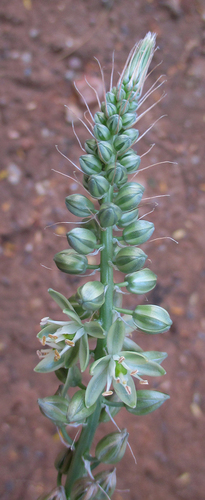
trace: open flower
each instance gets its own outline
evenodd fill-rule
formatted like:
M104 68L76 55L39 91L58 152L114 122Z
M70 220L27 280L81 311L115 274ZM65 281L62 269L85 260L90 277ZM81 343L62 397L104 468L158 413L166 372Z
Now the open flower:
M107 346L108 354L94 362L91 366L90 372L93 376L87 386L85 400L86 406L88 407L95 402L101 393L105 396L112 394L111 385L122 402L131 407L136 407L136 391L134 382L132 377L137 378L141 384L148 384L147 380L142 379L143 376L158 376L166 373L159 363L165 358L164 353L152 352L154 353L146 352L122 351L125 335L125 326L121 319L117 319L110 328L107 335ZM105 385L107 389L104 391Z

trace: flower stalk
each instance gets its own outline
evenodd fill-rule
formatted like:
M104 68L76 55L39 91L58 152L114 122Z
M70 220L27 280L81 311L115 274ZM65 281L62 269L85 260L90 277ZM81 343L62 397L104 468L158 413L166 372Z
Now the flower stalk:
M59 270L68 274L82 275L92 270L95 274L94 279L77 288L73 295L68 299L58 292L49 288L49 292L64 314L65 320L54 320L48 317L42 319L38 338L43 347L38 353L40 360L34 371L40 373L54 372L61 383L55 395L39 399L41 412L56 425L67 448L56 460L57 476L57 492L59 500L82 500L111 498L116 486L116 470L99 472L94 477L92 471L102 463L114 464L120 461L126 451L129 436L126 429L106 435L99 441L94 452L92 442L100 422L112 420L122 407L136 415L143 415L157 409L169 396L158 391L142 390L137 386L147 385L150 377L156 377L166 374L161 365L167 354L156 351L145 351L135 341L138 330L150 334L163 333L171 327L169 313L159 306L137 303L134 310L123 308L121 288L126 287L128 293L143 296L155 287L157 278L153 271L144 267L147 256L139 246L150 238L154 230L154 224L139 217L140 203L145 189L141 184L129 180L129 175L137 172L141 160L134 148L140 134L134 127L138 120L137 111L148 70L155 48L155 34L148 33L145 38L136 44L129 55L116 87L105 93L105 100L94 117L93 138L85 141L85 152L79 159L86 194L73 194L66 197L66 207L74 216L82 218L83 226L71 229L67 234L69 248L55 254L54 261ZM88 265L88 255L93 252L100 255L98 264ZM69 437L69 426L81 427L74 441ZM125 274L120 284L114 282L114 268ZM83 375L89 366L90 378L86 386ZM129 338L133 331L133 339Z

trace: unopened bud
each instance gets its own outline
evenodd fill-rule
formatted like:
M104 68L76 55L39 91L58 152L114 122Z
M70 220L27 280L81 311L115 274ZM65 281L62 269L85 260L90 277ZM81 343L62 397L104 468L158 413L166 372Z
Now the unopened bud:
M102 283L98 281L91 281L93 282L88 282L84 285L78 288L77 293L77 299L82 306L85 310L93 311L97 310L101 307L104 302L105 299L104 294L104 287Z
M120 163L127 169L127 173L130 174L136 171L137 170L139 166L141 161L140 156L136 154L134 150L130 149L125 155L121 156L120 159Z
M54 261L57 267L63 272L70 274L84 274L87 269L88 263L86 256L80 255L76 252L73 250L69 249L57 253L54 257Z
M89 178L88 183L87 183L90 194L95 198L99 199L103 197L108 190L110 186L109 183L106 178L101 175L94 175L90 177Z
M96 221L97 220L93 219L86 218L82 220L83 224L83 227L92 231L95 235L97 239L100 239L101 234L99 226Z
M89 154L95 154L97 150L97 144L95 139L90 139L86 141L84 145L85 147L86 152Z
M112 91L108 91L106 94L106 102L109 103L116 104L116 96L114 92Z
M130 138L123 134L120 135L115 137L113 144L115 149L118 154L122 154L131 146L132 142Z
M66 206L71 213L79 217L86 217L91 215L91 214L96 212L94 205L90 200L83 195L79 194L75 194L67 196L65 200Z
M115 225L121 216L122 212L120 208L114 204L112 203L104 203L103 205L102 203L100 210L98 214L98 219L102 227L109 227Z
M86 154L88 155L82 155L79 159L80 165L83 172L88 175L97 174L101 172L102 168L102 164L100 160L95 155L91 154Z
M126 242L127 243L131 245L140 245L147 241L150 237L154 231L154 224L148 221L142 220L136 220L138 221L134 222L125 228L123 232L123 238Z
M101 486L102 490L98 489L98 492L96 496L96 500L105 500L105 494L106 492L106 497L110 498L114 492L116 487L116 469L112 469L114 470L103 471L95 475L95 481ZM102 492L104 491L105 493Z
M38 403L41 411L46 417L53 421L56 425L60 425L68 423L67 422L67 412L69 403L67 399L66 399L61 396L55 395L50 397L46 397L42 399L38 399Z
M96 447L95 454L98 460L104 463L111 464L116 463L120 461L124 455L126 448L129 434L125 428L120 432L114 432L102 438L99 442Z
M70 245L74 250L80 254L84 254L85 255L91 252L96 248L97 242L96 238L92 231L88 229L82 228L77 228L77 227L68 232L67 234L67 238Z
M75 482L71 493L70 500L96 500L96 495L98 491L99 488L97 484L90 479L86 478L81 478Z
M121 117L117 114L114 114L110 117L109 118L107 122L107 125L110 131L113 135L118 133L121 130L122 126L122 121Z
M123 213L120 219L117 224L120 228L123 228L130 224L132 222L138 219L139 211L138 209L134 209L136 210L131 210L133 211Z
M112 184L116 184L116 186L120 186L127 182L127 177L128 179L126 168L122 166L119 162L116 162L116 164L109 164L106 169L106 173L108 181Z
M127 273L131 273L136 271L142 268L146 260L147 256L140 248L135 248L127 247L129 248L124 248L120 249L115 258L114 263L118 268L121 272Z
M136 113L132 113L126 112L122 117L122 125L124 129L131 127L136 121L137 116Z
M99 155L101 159L104 163L109 163L114 153L112 145L107 141L99 141L98 144L98 149Z
M100 140L105 141L109 140L111 136L110 131L105 125L101 124L96 124L95 126L94 124L93 132L97 140Z
M117 101L120 103L123 102L121 101L126 99L126 93L124 89L124 85L122 84L120 89L117 89L116 94Z
M83 390L78 390L74 395L69 403L69 405L67 413L67 419L69 423L73 422L80 423L82 422L89 416L93 413L96 407L96 403L88 408L85 405L85 391Z
M68 450L68 447L65 451L65 449L61 450L61 451L56 458L55 462L54 463L56 469L62 474L67 474L71 461L73 457L73 452L70 447Z
M77 294L75 294L68 298L70 303L74 309L77 314L80 318L82 320L86 319L91 316L91 311L85 311L79 303L77 299Z
M104 112L96 112L94 116L94 120L96 124L97 123L105 125L106 123L106 118Z
M167 311L160 306L152 305L138 305L133 314L133 320L136 326L141 330L147 333L152 334L162 333L168 330L172 323L171 319Z
M129 101L126 99L120 99L120 100L117 105L117 109L118 113L122 116L123 115L128 111L129 105Z
M133 182L128 182L125 186L121 187L115 199L115 201L116 205L120 207L122 211L130 211L137 207L141 200L144 192L144 187L140 184Z
M150 269L146 268L129 275L125 276L125 280L128 284L126 286L127 290L132 293L137 294L142 294L146 293L150 291L155 287L157 279L157 277Z

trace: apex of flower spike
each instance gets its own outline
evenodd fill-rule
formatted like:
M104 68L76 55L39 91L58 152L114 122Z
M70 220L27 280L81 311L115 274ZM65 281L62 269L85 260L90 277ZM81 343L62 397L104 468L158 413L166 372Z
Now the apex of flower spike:
M140 96L142 92L143 87L146 77L149 66L154 52L156 40L156 34L154 33L148 32L144 39L143 38L140 42L135 44L129 55L124 68L121 76L119 80L117 88L120 90L123 83L126 87L126 91L127 90L133 91L133 97Z

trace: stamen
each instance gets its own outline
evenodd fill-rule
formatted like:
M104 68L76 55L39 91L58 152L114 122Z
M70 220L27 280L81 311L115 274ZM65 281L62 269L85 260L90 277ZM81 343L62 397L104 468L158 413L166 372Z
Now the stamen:
M139 372L139 370L137 369L135 370L134 370L131 372L129 373L133 376Z
M144 380L142 379L138 382L142 385L148 385L148 380Z
M130 386L126 385L125 387L126 391L128 394L129 395L131 395L131 390Z
M109 390L104 392L103 391L102 396L107 397L105 396L109 396L113 394L113 391L111 390Z
M46 336L43 336L43 338L41 340L42 345L45 346L46 342Z
M65 338L65 343L69 346L75 346L75 343L73 341L66 339Z
M123 356L121 356L118 361L119 365L120 364L125 360L125 357Z
M53 340L58 339L58 338L59 337L54 334L50 334L48 335L51 339L55 339Z
M58 361L60 358L61 357L58 351L55 349L54 353L55 353L54 357L54 361Z

